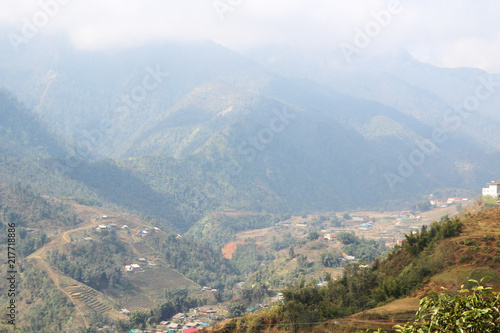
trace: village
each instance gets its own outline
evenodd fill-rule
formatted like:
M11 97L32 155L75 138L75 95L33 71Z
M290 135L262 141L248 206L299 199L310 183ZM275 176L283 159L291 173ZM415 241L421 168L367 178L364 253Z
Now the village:
M218 304L216 305L207 305L189 309L189 311L185 313L177 313L168 320L161 321L154 330L130 330L129 333L149 332L168 333L192 333L197 332L220 321L227 319L227 305ZM264 304L257 304L253 306L249 306L244 310L248 313L252 313L264 308L266 308L283 300L283 293L277 293L276 295L265 300ZM120 312L130 317L131 312L124 308L120 310ZM240 281L235 288L241 288L245 283ZM203 287L201 291L208 291L213 292L207 287ZM111 327L104 327L100 330L105 331L111 329Z

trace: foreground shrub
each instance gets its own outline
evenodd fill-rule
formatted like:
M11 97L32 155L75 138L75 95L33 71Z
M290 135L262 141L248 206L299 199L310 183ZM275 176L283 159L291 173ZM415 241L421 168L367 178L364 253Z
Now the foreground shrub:
M427 297L422 300L414 322L408 323L403 327L398 325L394 327L398 333L435 332L458 332L477 333L500 332L500 293L492 291L492 288L484 287L475 280L468 280L475 285L472 290L462 289L459 291L459 295L452 296L445 292L440 294L433 292L431 297Z

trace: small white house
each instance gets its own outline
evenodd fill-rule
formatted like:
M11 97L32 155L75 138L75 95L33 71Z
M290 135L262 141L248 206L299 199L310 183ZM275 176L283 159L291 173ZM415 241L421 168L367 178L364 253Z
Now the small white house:
M132 265L127 265L125 266L125 270L126 272L141 271L142 269L140 265L136 264L130 264Z
M124 308L123 308L119 310L119 312L126 315L130 315L131 313L128 309Z
M445 207L448 203L448 200L446 199L432 199L429 201L432 206L434 206L439 207L445 205Z
M100 225L95 229L98 231L99 231L109 228L105 225Z
M323 237L329 241L333 241L337 238L336 234L327 234Z
M495 181L488 183L487 186L482 189L482 195L485 196L496 198L499 198L500 192L500 181Z

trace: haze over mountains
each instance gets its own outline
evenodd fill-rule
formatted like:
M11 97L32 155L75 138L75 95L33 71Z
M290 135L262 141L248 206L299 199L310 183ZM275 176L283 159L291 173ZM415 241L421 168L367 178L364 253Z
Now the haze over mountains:
M416 311L424 295L443 286L451 294L461 286L471 290L471 279L494 278L485 285L499 290L500 210L495 188L500 162L500 45L499 2L413 1L381 0L334 1L262 0L118 1L4 0L0 12L0 225L4 228L0 241L9 260L0 265L0 292L5 315L0 321L0 331L45 332L216 331L339 331L378 328L393 330L393 325L417 319ZM499 318L485 318L494 331Z
M54 182L66 181L84 197L109 202L153 216L175 228L186 229L209 211L224 208L271 212L295 212L387 207L415 200L437 189L456 189L476 193L483 184L496 176L492 167L500 162L498 128L500 116L494 107L500 102L500 76L473 69L443 69L419 62L407 54L375 59L357 59L347 67L343 59L328 50L308 51L272 47L260 49L241 55L212 42L151 44L136 48L111 51L78 51L62 38L41 37L30 42L19 56L13 58L7 45L1 45L0 87L9 91L33 113L27 111L4 92L1 96L2 124L0 147L6 156L51 160L28 172L33 179L38 171L50 175ZM470 102L479 89L478 109L452 112L454 106ZM66 191L52 184L35 182L47 191ZM54 175L54 165L63 165L62 174ZM28 120L14 119L20 115ZM443 129L437 137L435 130Z

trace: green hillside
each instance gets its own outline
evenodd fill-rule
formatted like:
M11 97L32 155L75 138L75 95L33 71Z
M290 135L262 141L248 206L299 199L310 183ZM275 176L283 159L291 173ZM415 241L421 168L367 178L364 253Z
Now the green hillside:
M31 112L24 106L10 93L0 88L0 154L21 157L30 157L34 159L43 158L50 156L56 156L63 157L65 150L63 143L54 134L49 132L46 126Z

